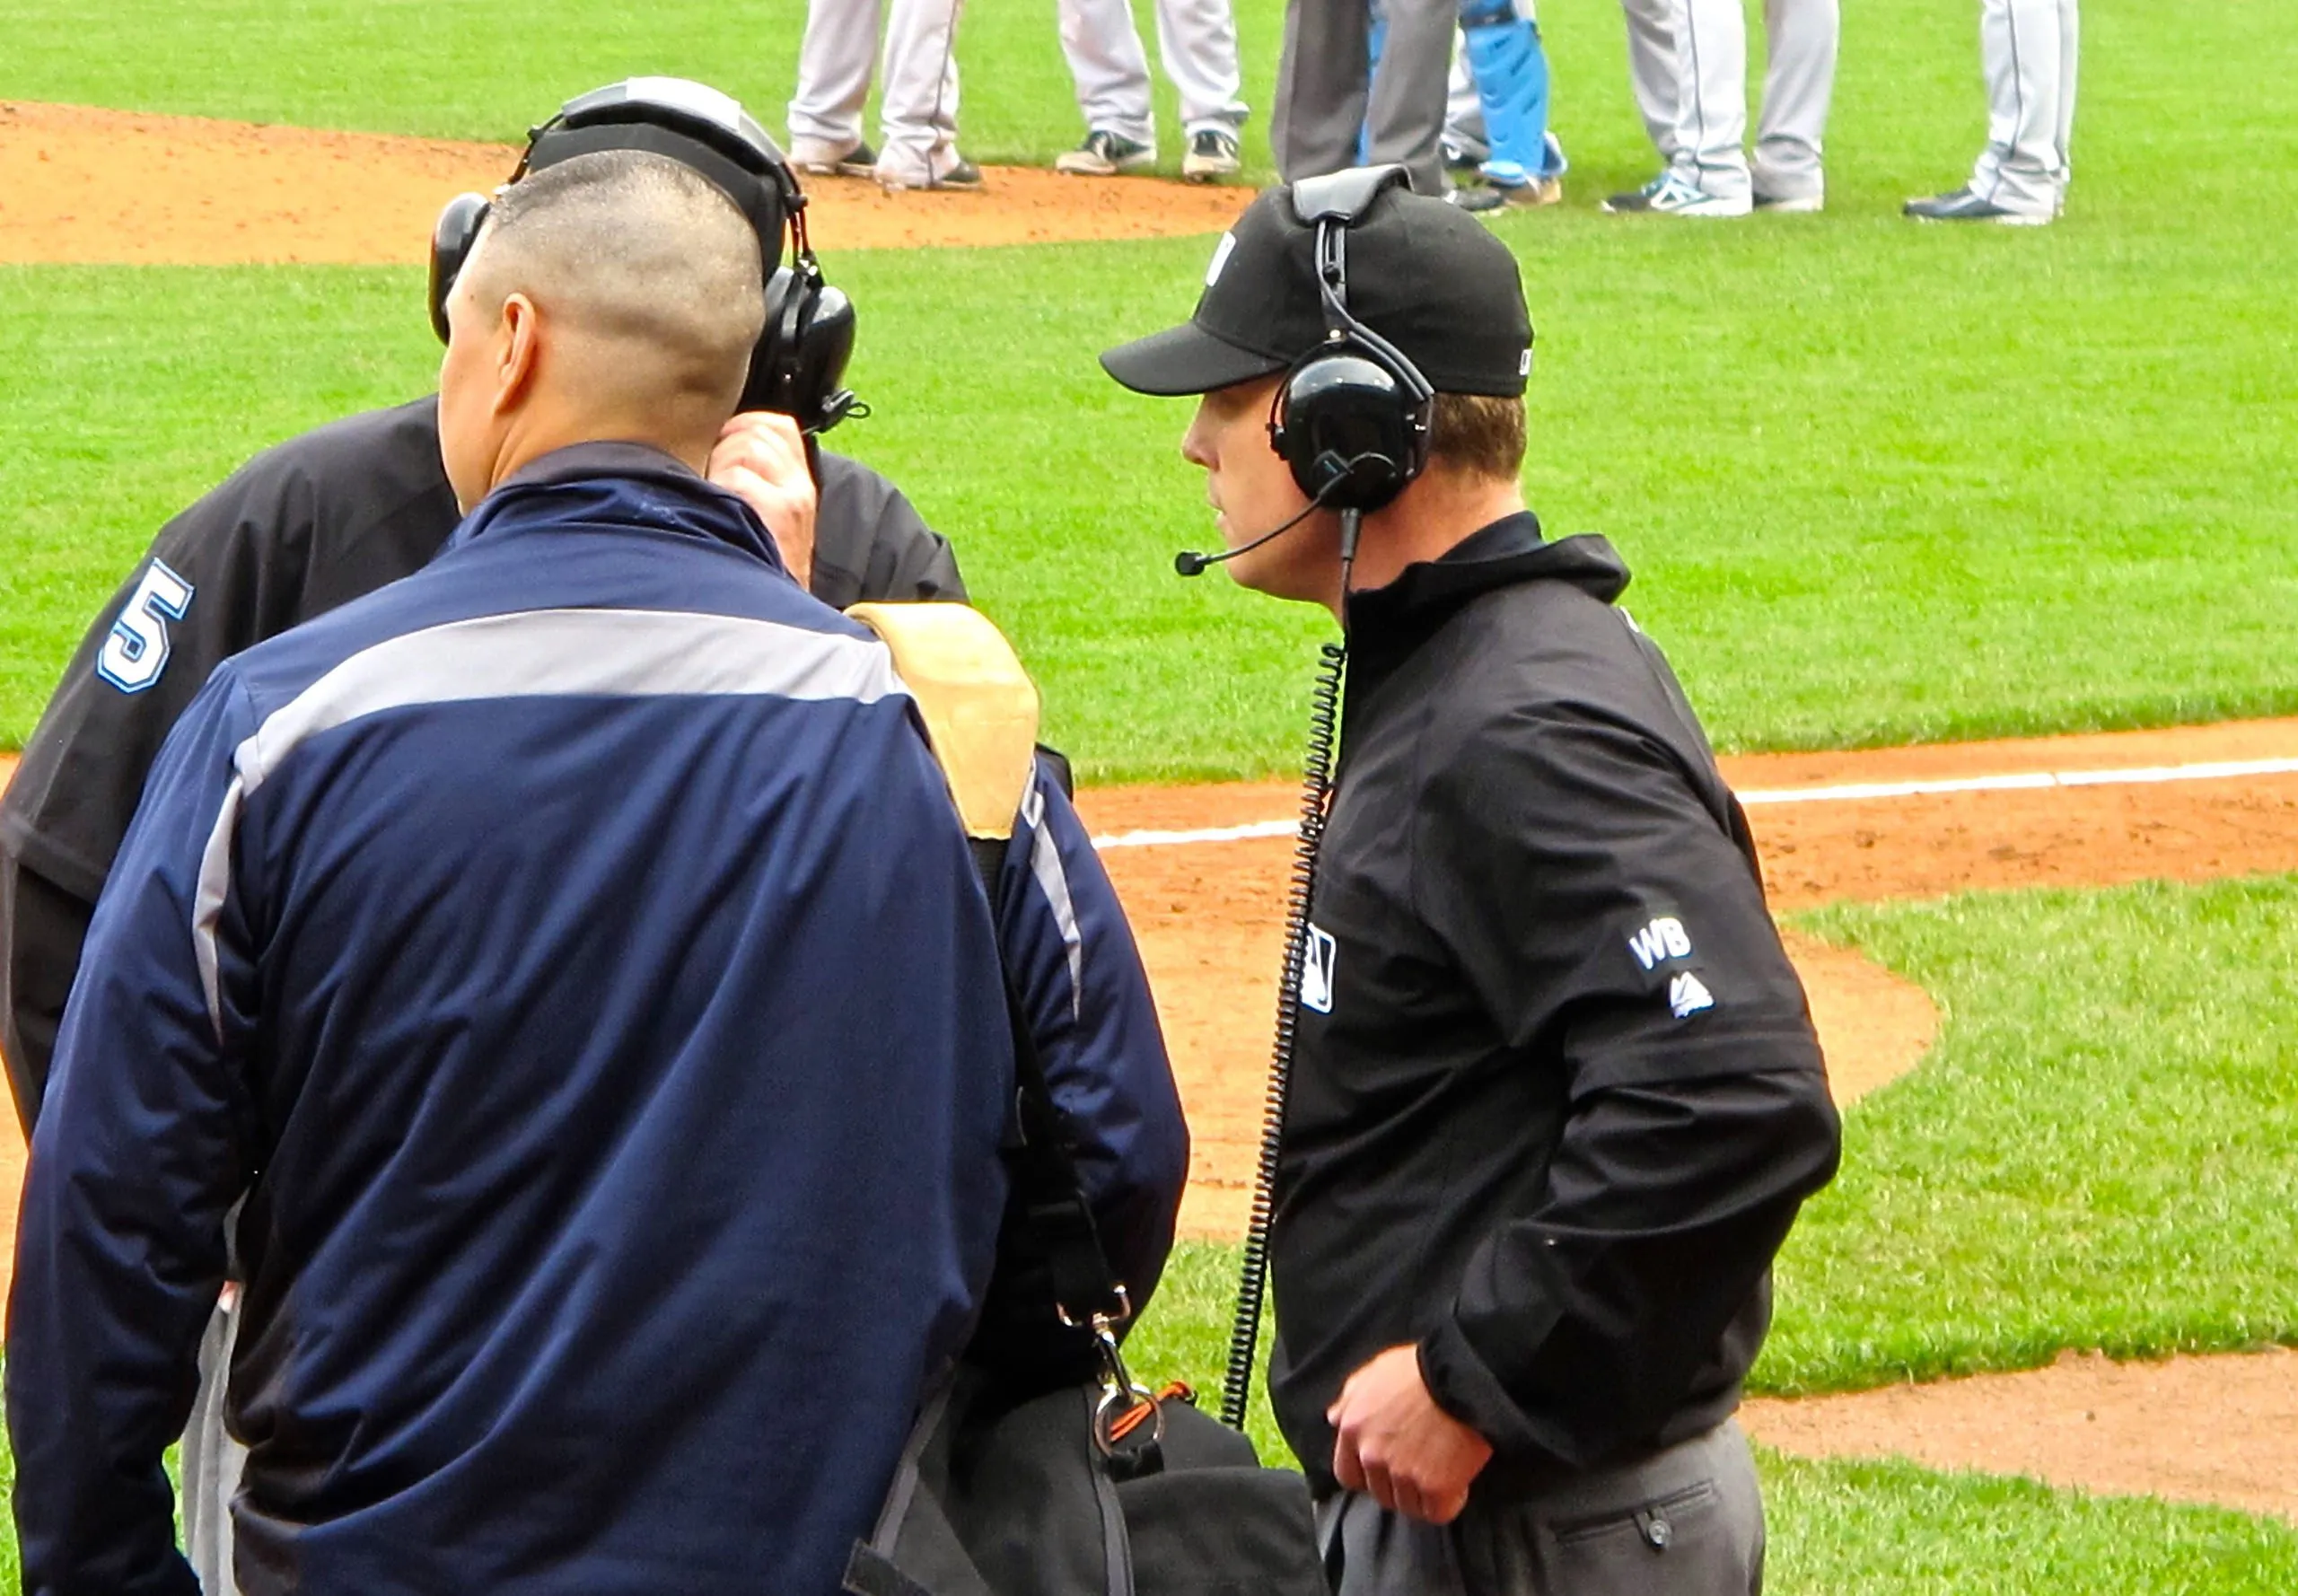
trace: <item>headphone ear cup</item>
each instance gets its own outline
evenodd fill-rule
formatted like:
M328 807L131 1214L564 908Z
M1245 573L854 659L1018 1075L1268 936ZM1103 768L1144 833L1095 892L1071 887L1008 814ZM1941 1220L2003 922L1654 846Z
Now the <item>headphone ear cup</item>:
M839 387L855 342L855 318L851 301L842 290L821 282L819 272L785 267L774 272L767 285L765 325L741 404L742 409L769 409L792 416L809 432L826 430L852 408L851 399Z
M847 294L834 285L820 285L813 294L797 333L794 397L802 423L812 430L825 430L852 409L853 398L841 385L855 346L856 326L855 309Z
M1379 363L1353 352L1323 354L1302 364L1288 377L1271 440L1303 494L1331 508L1374 512L1393 501L1425 465L1427 417L1399 376Z
M434 227L428 274L428 306L432 327L442 344L449 342L450 329L446 306L455 282L467 261L490 207L487 196L466 192L448 200Z
M802 296L805 285L801 272L790 267L776 267L767 278L764 294L764 312L760 337L753 353L750 374L737 408L742 411L770 410L793 414L790 392L793 384L795 313L803 308L794 303Z

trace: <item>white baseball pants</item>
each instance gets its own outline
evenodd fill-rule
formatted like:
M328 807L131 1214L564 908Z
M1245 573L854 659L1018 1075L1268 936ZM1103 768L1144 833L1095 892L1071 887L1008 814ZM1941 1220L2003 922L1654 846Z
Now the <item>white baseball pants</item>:
M1154 145L1155 135L1148 66L1130 0L1058 0L1059 36L1088 131L1110 131L1136 143ZM1240 98L1241 82L1236 30L1230 0L1155 0L1155 18L1161 61L1178 94L1186 135L1212 130L1238 135L1249 110Z
M2076 94L2079 23L2077 0L1983 0L1981 10L1982 54L1989 101L1988 142L1977 162L1969 186L1974 194L2013 212L2050 217L2061 208L2071 171L2069 151Z
M1678 86L1673 15L1676 0L1622 0L1627 30L1631 84L1636 105L1663 164L1672 164L1677 152Z
M1753 162L1747 155L1747 23L1739 0L1665 0L1674 74L1673 121L1670 142L1653 140L1674 169L1707 193L1736 199L1754 189L1776 198L1820 197L1825 192L1821 146L1831 101L1840 27L1838 0L1765 0L1768 62ZM1631 65L1638 83L1638 101L1649 127L1663 103L1645 88L1651 0L1623 0L1630 23Z
M953 48L960 0L891 0L886 7L879 172L881 180L923 188L957 165L956 130L960 88ZM786 116L794 154L801 159L841 154L862 139L862 114L877 48L881 0L811 0L801 48L797 84Z

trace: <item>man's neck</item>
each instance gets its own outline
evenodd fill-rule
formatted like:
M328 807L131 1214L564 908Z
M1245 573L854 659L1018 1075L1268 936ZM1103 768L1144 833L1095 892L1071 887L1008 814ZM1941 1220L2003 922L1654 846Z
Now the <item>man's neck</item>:
M1355 566L1348 579L1352 592L1387 587L1410 565L1438 559L1482 527L1526 509L1520 482L1513 478L1494 478L1435 469L1422 476L1390 507L1365 516Z
M707 443L697 445L690 439L661 436L661 428L626 418L545 410L520 418L504 435L496 453L490 487L498 486L528 464L557 451L586 443L611 442L641 444L661 450L702 474L710 454Z

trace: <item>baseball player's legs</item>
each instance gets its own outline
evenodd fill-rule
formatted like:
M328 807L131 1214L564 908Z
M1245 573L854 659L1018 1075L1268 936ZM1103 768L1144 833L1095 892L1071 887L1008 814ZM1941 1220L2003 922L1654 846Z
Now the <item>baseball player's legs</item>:
M1448 80L1444 134L1448 161L1456 154L1481 162L1490 153L1478 88L1467 57L1464 39L1456 39L1451 75Z
M1561 171L1561 148L1548 138L1549 71L1536 23L1514 0L1463 0L1459 11L1467 54L1482 101L1489 157L1483 172L1497 186L1519 191Z
M1059 0L1057 11L1060 42L1072 75L1079 108L1088 131L1109 131L1131 143L1153 146L1155 137L1148 66L1129 0Z
M2057 205L2063 210L2066 189L2071 181L2071 141L2076 99L2080 29L2078 0L2059 0L2060 70L2058 83L2058 110L2057 148L2059 158Z
M1675 0L1671 16L1676 50L1678 94L1673 169L1682 178L1709 196L1728 202L1746 200L1752 185L1743 145L1746 130L1746 24L1740 0Z
M1663 165L1672 164L1676 155L1679 90L1671 0L1621 0L1627 31L1632 92L1639 113Z
M1342 170L1357 163L1357 147L1366 112L1370 16L1367 5L1325 0L1288 0L1271 120L1271 145L1282 180L1288 183Z
M2071 129L2071 82L2062 100L2061 79L2067 54L2062 34L2062 0L1983 0L1981 13L1982 52L1989 99L1989 141L1975 166L1969 190L1983 200L2020 215L2048 218L2058 209L2065 159L2064 139Z
M1774 200L1819 200L1824 194L1822 148L1836 71L1840 27L1839 0L1766 0L1765 18L1768 60L1752 173L1754 190Z
M1762 1588L1765 1536L1759 1487L1744 1435L1733 1420L1635 1463L1593 1472L1544 1490L1511 1497L1496 1492L1476 1499L1452 1525L1434 1527L1383 1510L1367 1495L1343 1493L1319 1504L1316 1521L1329 1572L1338 1565L1337 1596L1758 1596Z
M1209 130L1237 136L1250 111L1241 98L1241 78L1237 33L1231 0L1157 0L1155 11L1158 42L1163 70L1178 92L1180 113L1186 132L1192 136Z
M879 0L811 0L802 40L796 83L787 111L793 158L802 164L829 163L861 141L862 115L876 55L881 9Z
M1406 166L1416 191L1432 196L1445 192L1441 142L1452 48L1458 18L1457 0L1386 0L1387 31L1380 61L1373 75L1365 117L1369 161L1375 164L1399 162Z
M954 57L954 36L960 9L960 0L890 0L881 83L881 146L876 170L881 182L890 187L927 188L942 181L960 164L955 143L960 83Z

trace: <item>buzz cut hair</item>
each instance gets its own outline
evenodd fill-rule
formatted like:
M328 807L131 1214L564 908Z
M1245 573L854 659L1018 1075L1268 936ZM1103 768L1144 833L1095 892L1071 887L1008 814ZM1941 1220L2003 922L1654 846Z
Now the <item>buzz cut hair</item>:
M491 317L513 293L524 294L561 332L557 353L568 377L615 405L637 410L717 411L714 431L738 402L764 320L764 263L758 233L732 199L701 174L668 157L638 151L608 151L575 156L523 178L496 196L465 279L475 304Z

